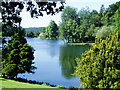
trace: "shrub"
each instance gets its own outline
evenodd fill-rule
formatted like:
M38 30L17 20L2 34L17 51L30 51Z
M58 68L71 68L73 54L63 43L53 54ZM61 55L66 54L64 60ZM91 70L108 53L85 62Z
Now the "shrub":
M106 40L98 39L96 39L96 43L92 46L92 48L83 54L81 58L77 58L77 66L74 74L80 77L80 81L81 81L85 88L120 88L120 30L106 38Z

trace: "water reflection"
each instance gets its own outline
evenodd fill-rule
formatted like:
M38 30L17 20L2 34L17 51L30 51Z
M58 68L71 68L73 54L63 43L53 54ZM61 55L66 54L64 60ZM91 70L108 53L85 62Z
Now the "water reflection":
M60 48L60 57L59 55L61 67L62 71L62 73L66 79L69 79L75 76L71 75L73 74L76 64L75 58L79 56L87 50L89 49L89 46L76 46L66 45L62 45Z
M81 54L82 53L90 47L86 46L76 46L62 45L59 43L64 43L60 40L43 40L39 38L27 38L28 43L33 47L34 47L35 51L34 55L35 57L34 62L35 60L35 64L34 64L37 68L34 74L30 74L26 73L22 75L20 73L19 76L20 77L30 80L35 80L41 82L46 82L55 85L61 85L65 87L69 87L74 86L79 87L80 83L81 83L78 79L78 77L75 77L71 75L74 71L74 67L76 66L75 58Z
M59 47L59 41L57 40L46 40L49 42L47 43L49 47L48 51L51 57L52 58L53 58L58 55Z

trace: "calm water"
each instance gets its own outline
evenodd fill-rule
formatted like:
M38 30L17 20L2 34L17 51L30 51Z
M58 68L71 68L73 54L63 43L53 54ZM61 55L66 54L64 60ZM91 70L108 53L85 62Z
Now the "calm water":
M34 62L36 63L34 64L37 68L34 74L28 74L28 73L20 75L19 76L29 80L35 80L41 82L46 82L55 85L61 85L65 87L70 87L74 86L79 87L80 83L81 84L78 78L72 75L71 75L74 71L74 66L75 68L76 64L75 58L80 55L87 50L88 50L89 46L77 46L65 45L59 44L63 42L60 40L43 40L39 38L28 38L27 40L29 44L33 47L34 47L35 51L34 55L35 57Z

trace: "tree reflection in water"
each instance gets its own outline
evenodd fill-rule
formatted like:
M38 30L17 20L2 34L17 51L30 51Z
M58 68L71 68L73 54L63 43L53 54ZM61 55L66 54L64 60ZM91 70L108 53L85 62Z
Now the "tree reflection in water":
M63 76L67 79L73 78L75 76L72 75L74 72L75 67L77 64L75 60L76 57L78 57L83 53L91 47L87 45L82 46L70 45L62 45L60 48L60 57L59 55L61 67Z

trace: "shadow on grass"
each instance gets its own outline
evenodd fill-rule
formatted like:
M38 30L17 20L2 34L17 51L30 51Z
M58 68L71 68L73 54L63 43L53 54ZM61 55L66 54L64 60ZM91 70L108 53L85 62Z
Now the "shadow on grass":
M8 81L6 79L2 78L0 78L0 80L4 81Z
M29 80L21 78L17 78L15 79L11 79L16 81L23 82L33 84L37 84L41 85L44 84L48 86L61 88L62 89L66 89L66 88L62 86L52 85L48 83L40 82Z

